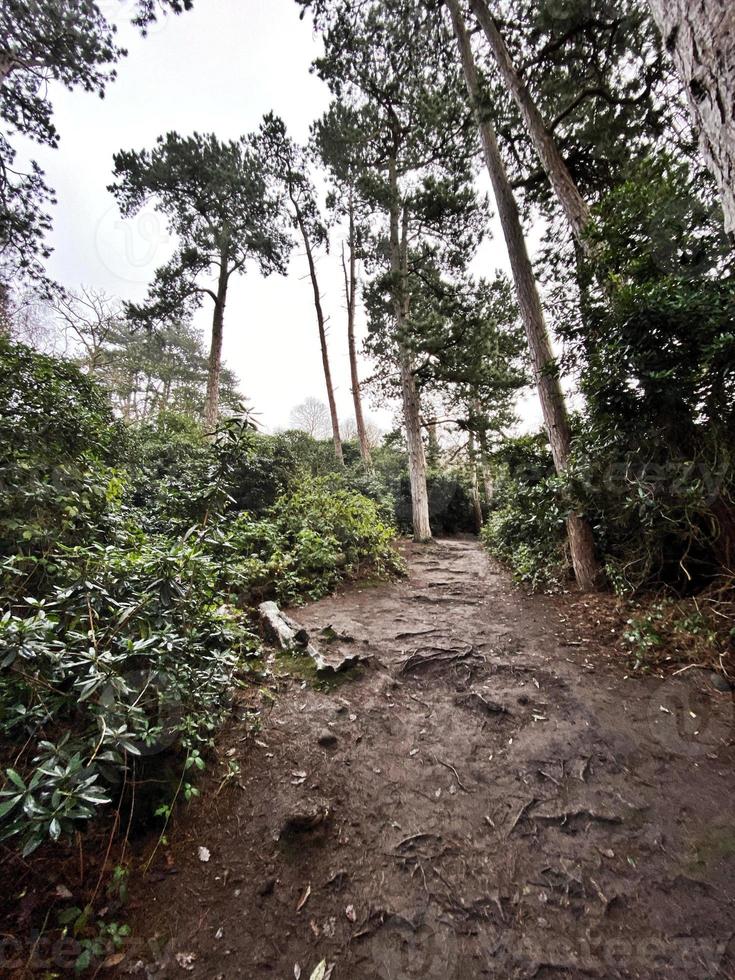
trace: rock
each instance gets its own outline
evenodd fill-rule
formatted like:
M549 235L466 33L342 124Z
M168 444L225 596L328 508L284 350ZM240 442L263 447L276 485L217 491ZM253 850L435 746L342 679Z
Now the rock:
M319 735L317 740L319 745L325 748L334 747L338 741L337 735L329 729L324 729Z
M304 833L315 829L325 823L329 818L331 811L329 803L322 801L310 801L306 800L293 809L284 816L278 838L297 833Z
M716 671L712 671L710 674L710 681L712 686L718 691L722 693L730 693L733 689L732 684L720 673Z

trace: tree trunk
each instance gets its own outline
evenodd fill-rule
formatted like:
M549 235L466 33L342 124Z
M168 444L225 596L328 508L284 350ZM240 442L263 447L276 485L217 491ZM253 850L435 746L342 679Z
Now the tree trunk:
M475 434L470 430L468 434L468 454L471 472L471 497L475 530L478 535L481 531L483 523L482 507L480 497L478 481L477 460L475 446Z
M354 218L352 190L350 187L348 207L349 205L349 269L344 257L344 247L342 254L342 262L344 275L348 325L348 343L352 393L358 437L363 465L368 471L372 470L372 458L364 422L355 338L355 321L357 280L356 269L356 252Z
M515 68L509 51L496 25L485 0L470 0L471 7L486 36L489 46L505 84L519 110L527 131L566 217L574 236L587 254L589 247L585 238L585 232L590 220L590 211L571 174L529 91Z
M389 161L390 203L390 258L393 281L392 287L396 328L399 338L399 365L402 391L403 411L407 442L409 471L411 489L413 536L415 541L426 541L431 539L432 535L430 526L425 454L421 433L420 397L416 386L411 356L404 346L400 338L407 319L409 298L406 294L407 240L407 229L408 213L404 206L403 213L402 229L398 230L401 223L396 157L392 156Z
M421 433L419 394L415 382L410 354L401 345L399 356L404 418L407 442L409 472L412 502L412 523L414 540L420 542L430 540L432 536L430 525L425 453Z
M486 162L506 243L519 305L530 352L534 376L556 471L561 472L565 469L570 451L571 435L566 408L551 347L538 291L524 237L517 205L500 154L494 129L486 113L482 110L480 86L467 32L457 0L444 0L451 14L468 91L479 127ZM566 521L573 567L578 585L585 592L599 587L602 576L595 555L592 532L584 518L574 514Z
M480 469L485 500L486 505L490 505L493 498L494 492L493 482L490 470L486 427L483 425L478 428ZM479 400L475 400L472 406L472 410L476 418L483 420L483 413Z
M11 57L6 55L7 56L0 56L0 86L2 86L7 78L13 70L16 65L16 63Z
M343 452L329 359L324 317L312 249L301 211L292 196L298 225L303 239L313 291L315 309L317 318L322 360L330 414L335 455L340 464L344 464Z
M727 232L735 235L735 8L731 0L649 0L649 5L685 89L691 112L699 131L701 148L706 164L715 177L721 194Z
M428 446L427 461L430 466L437 467L440 461L440 451L438 435L438 424L436 419L429 419L424 422L427 431L428 439Z
M226 245L221 250L219 276L213 316L211 341L208 368L207 386L204 419L205 430L209 439L213 439L217 428L219 415L220 379L221 374L224 316L229 278L228 257L228 249Z

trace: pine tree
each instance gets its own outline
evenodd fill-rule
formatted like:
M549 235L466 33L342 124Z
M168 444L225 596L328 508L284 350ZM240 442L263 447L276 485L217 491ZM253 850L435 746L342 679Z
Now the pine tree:
M328 245L328 233L320 215L314 187L308 172L307 154L303 147L299 147L288 135L283 121L271 113L264 118L258 137L258 144L261 157L268 162L274 181L282 184L285 190L286 206L291 216L292 225L298 232L304 247L314 299L323 369L336 458L340 463L344 462L337 409L327 344L326 323L316 269L315 250Z
M253 260L265 276L275 271L283 273L291 242L283 227L280 195L270 186L267 170L251 138L225 143L213 135L182 136L172 133L160 138L152 151L123 151L114 156L116 183L110 186L124 215L135 214L150 198L167 219L171 232L177 236L178 246L172 258L156 272L146 303L129 305L130 316L150 325L185 316L209 297L213 304L213 313L205 417L208 432L213 434L217 425L225 307L230 280Z
M476 219L478 210L471 169L475 138L468 126L456 65L447 52L447 35L440 21L421 5L405 0L363 3L357 6L344 0L298 0L311 9L325 45L325 56L317 61L317 70L340 101L359 115L359 127L364 135L358 189L375 213L371 262L378 268L388 301L381 322L390 325L392 343L385 346L394 353L401 392L409 462L414 537L421 541L431 537L426 479L426 458L422 439L420 395L415 374L416 366L408 341L412 295L423 259L430 254L451 265L474 251L480 236Z
M341 103L336 101L312 129L312 141L316 152L329 173L332 186L328 196L328 204L336 219L346 221L347 227L346 241L342 244L341 257L347 318L348 349L355 420L362 462L367 470L372 470L372 457L369 437L364 418L355 331L358 281L357 268L365 229L358 213L359 201L357 182L361 166L360 149L363 143L357 116Z
M735 236L735 8L729 0L704 0L694 3L689 0L649 0L649 5L684 85L690 109L700 135L700 144L705 161L716 179L721 194L727 230Z
M492 183L515 284L518 302L526 333L534 375L556 471L563 472L567 465L571 447L571 431L557 367L553 355L540 299L524 236L517 205L500 153L495 132L485 105L465 23L457 0L445 0L453 24L470 99L476 115L487 167ZM579 514L570 514L567 520L567 530L573 566L578 585L585 592L600 586L601 572L596 556L592 530L587 520Z
M115 78L114 64L127 53L116 42L114 28L98 3L93 0L68 0L62 3L34 2L27 0L4 0L0 7L0 117L9 131L41 144L56 147L60 137L54 125L49 83L58 83L69 89L79 88L103 96L107 83ZM34 281L47 293L53 292L53 285L44 272L44 261L51 253L45 238L52 227L48 208L55 203L54 192L47 186L42 169L32 160L29 172L19 172L15 165L16 152L7 135L0 135L0 280L17 286L19 278ZM192 7L193 0L138 0L132 6L132 21L144 34L148 25L167 9L177 14Z

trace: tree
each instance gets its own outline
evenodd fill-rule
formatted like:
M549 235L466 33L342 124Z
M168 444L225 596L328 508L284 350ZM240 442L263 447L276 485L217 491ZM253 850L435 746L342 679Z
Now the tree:
M104 291L83 287L78 291L72 291L54 297L51 305L67 337L82 348L84 368L91 374L95 374L102 363L109 355L109 345L113 337L118 334L124 315L121 303L106 295Z
M509 51L485 0L470 0L471 7L482 28L499 71L509 92L514 99L535 149L539 157L579 246L586 252L590 249L585 235L590 219L590 212L587 203L582 196L532 96L517 71Z
M254 261L265 276L274 271L283 273L291 242L281 226L281 199L269 184L267 168L257 152L256 140L243 138L223 144L216 136L196 134L187 138L171 132L158 140L153 151L123 151L114 156L116 184L110 185L124 216L136 213L150 198L168 220L169 228L178 237L178 247L172 258L158 270L144 305L130 304L129 312L133 319L150 324L185 316L207 297L214 302L205 415L205 426L211 435L217 427L224 319L228 288L232 276L243 272L249 261ZM210 285L212 275L217 283Z
M77 340L75 361L83 371L95 377L109 391L115 411L128 421L139 421L173 413L199 420L203 419L208 373L208 361L200 332L189 323L173 321L160 325L152 331L133 324L117 313L110 317L109 326L101 337L99 325L82 305L78 319L74 321L75 307L71 306L66 316L70 324L68 330ZM239 413L242 408L243 398L238 389L238 381L232 372L223 365L220 382L220 406L231 413Z
M80 88L103 96L107 83L115 78L114 64L127 52L116 44L114 27L95 0L74 0L64 3L32 2L28 0L5 0L0 7L0 116L11 131L51 147L58 146L59 136L53 122L53 108L49 97L50 83L59 83L69 89ZM53 286L44 274L43 261L51 252L44 239L52 225L46 209L55 202L54 194L45 182L43 172L33 161L27 173L15 169L15 150L4 134L0 139L0 277L5 283L16 282L19 277L35 280L47 293ZM133 7L133 21L143 32L159 13L169 10L179 13L192 7L193 0L138 0Z
M362 423L362 437L366 440L369 451L380 447L384 434L378 425L369 418L363 418ZM345 422L342 428L344 439L357 441L359 445L361 440L360 429L355 418L348 418Z
M309 396L291 411L290 418L296 428L307 433L311 438L322 439L328 436L330 429L330 415L328 407L319 399Z
M312 138L320 158L328 169L334 185L328 199L334 214L347 220L347 234L341 256L347 317L348 350L355 420L362 461L366 469L372 470L371 445L364 419L355 332L357 296L357 265L365 230L357 220L358 198L357 184L361 165L360 152L363 142L358 116L346 106L338 102L333 104L312 129Z
M700 0L696 3L686 0L649 0L650 8L683 83L690 109L699 132L701 149L707 165L715 177L721 193L727 231L735 235L735 10L729 0Z
M526 333L534 375L556 470L561 473L566 468L571 448L571 433L567 412L536 283L528 253L516 201L499 150L496 136L485 105L467 31L457 0L445 0L453 24L470 99L479 127L486 164L490 176L509 257L519 305ZM584 517L573 513L567 517L567 529L573 566L578 585L584 591L595 589L600 584L601 572L595 553L595 547L591 527Z
M443 24L421 5L404 0L355 5L342 0L299 0L302 6L311 8L324 41L325 55L317 61L317 69L337 98L354 112L364 139L360 150L358 190L375 215L371 236L371 263L377 272L378 287L372 291L374 301L373 322L391 335L384 349L394 359L400 383L409 462L414 538L423 541L431 537L420 402L413 357L407 342L413 288L420 281L423 262L440 260L449 267L477 249L480 211L471 170L475 139L469 127L456 66L448 52Z
M5 326L2 332L16 341L26 345L41 353L50 354L65 353L67 339L61 336L52 309L46 297L33 287L21 283L21 288L17 290L10 290L0 284L0 297L2 297L2 314Z
M282 182L285 190L293 226L298 230L304 246L312 288L319 335L321 354L336 458L343 463L341 438L327 345L326 324L316 270L315 249L328 244L328 234L320 216L314 188L308 174L308 163L304 149L298 146L288 136L283 121L271 113L265 117L260 129L258 140L263 159L268 160L275 180Z

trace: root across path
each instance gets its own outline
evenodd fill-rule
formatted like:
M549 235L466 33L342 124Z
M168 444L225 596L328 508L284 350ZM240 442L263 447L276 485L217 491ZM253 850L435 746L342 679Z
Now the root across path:
M255 737L230 728L219 751L224 761L239 762L240 775L207 793L182 817L157 866L138 880L134 897L134 934L150 943L140 961L128 956L117 971L158 977L247 978L362 980L622 977L688 980L735 977L735 841L732 695L704 689L694 670L672 678L629 677L620 658L610 657L606 626L570 634L563 599L525 596L472 540L407 547L408 579L375 587L355 587L293 613L313 636L329 627L338 642L350 640L367 662L326 691L295 676L277 695Z

